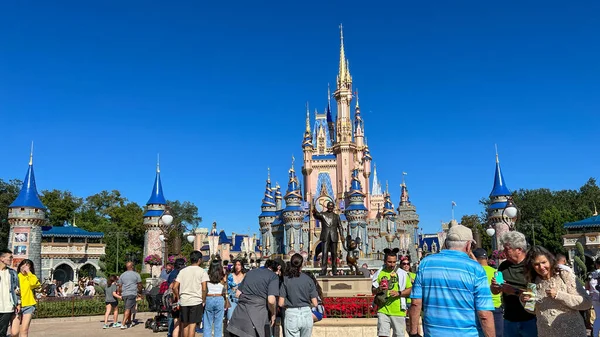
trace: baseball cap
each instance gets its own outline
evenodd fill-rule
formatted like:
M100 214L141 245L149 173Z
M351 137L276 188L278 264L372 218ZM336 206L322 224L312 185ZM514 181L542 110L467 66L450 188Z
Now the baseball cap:
M473 251L473 255L478 259L486 259L488 258L486 250L482 248L478 248L474 250Z
M456 225L451 227L448 231L446 239L449 241L474 241L473 239L473 235L471 229L465 226L461 225Z

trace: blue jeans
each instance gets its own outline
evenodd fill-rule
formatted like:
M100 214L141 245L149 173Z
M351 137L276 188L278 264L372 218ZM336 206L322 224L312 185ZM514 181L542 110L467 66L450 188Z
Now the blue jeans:
M284 320L284 324L283 328L285 337L311 337L312 333L313 325L313 321L312 312L310 307L302 307L300 308L286 308L285 313Z
M493 316L495 325L496 337L503 337L504 325L503 313L503 309L501 306L500 308L496 308L493 312Z
M512 322L504 319L504 337L538 337L537 330L537 319L536 318L530 320L521 322Z
M231 300L231 296L230 299L230 308L228 308L227 313L227 320L229 321L231 318L234 310L237 306L237 298L234 300L236 300L235 302Z
M214 336L219 337L223 336L223 324L225 305L225 301L223 296L207 296L204 310L203 319L203 337L213 337L213 327L214 329Z

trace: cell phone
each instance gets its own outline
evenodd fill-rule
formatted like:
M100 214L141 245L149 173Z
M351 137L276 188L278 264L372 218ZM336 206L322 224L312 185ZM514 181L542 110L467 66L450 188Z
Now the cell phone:
M503 274L501 272L497 271L494 274L494 276L497 284L498 283L500 285L504 283L505 282L503 278Z

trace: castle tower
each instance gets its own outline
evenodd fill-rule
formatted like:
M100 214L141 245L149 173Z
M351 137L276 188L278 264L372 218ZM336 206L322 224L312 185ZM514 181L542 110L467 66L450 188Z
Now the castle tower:
M286 206L282 213L286 236L285 234L285 253L290 255L302 251L306 242L307 238L303 229L304 220L306 213L302 207L302 195L300 189L298 180L295 173L293 159L292 162L292 166L289 171L289 179L287 192L284 198L285 198Z
M404 177L407 173L403 172L403 178L401 186L401 195L399 205L397 209L398 213L396 218L397 226L397 230L400 235L400 246L401 250L406 250L410 253L412 257L417 257L416 248L410 243L418 243L418 231L419 217L416 211L416 208L410 200L408 189Z
M276 185L275 197L276 205L276 211L281 211L283 208L283 199L280 186L277 182Z
M314 151L311 129L310 128L310 121L309 106L307 101L306 106L306 129L305 129L302 147L303 151L303 165L302 172L304 176L310 176L313 170L312 165L312 158ZM305 179L304 188L304 195L306 196L307 200L311 200L311 187L312 183L311 179Z
M345 54L343 32L342 26L340 24L340 53L339 70L337 78L337 87L334 96L337 102L336 138L336 142L333 147L333 151L336 156L337 172L336 176L337 180L337 184L336 199L341 200L348 184L351 180L352 165L354 164L354 155L356 151L356 145L353 141L350 105L353 96L352 89L352 78L349 71L349 64Z
M12 204L9 205L8 214L8 221L10 226L8 244L8 248L12 250L14 256L13 267L15 267L24 259L29 259L33 261L35 267L38 272L37 276L40 280L48 276L48 266L42 265L41 258L41 247L42 227L47 223L46 212L46 208L41 201L38 195L36 185L33 166L33 144L32 146L28 169L19 194Z
M498 153L496 153L496 163L493 188L490 194L490 203L487 210L487 222L495 228L495 239L491 242L496 245L492 248L502 250L502 246L500 244L500 240L503 234L510 230L509 226L503 221L503 210L506 206L507 201L511 194L510 190L507 187L500 167ZM511 223L513 219L504 216L504 220Z
M146 211L143 216L144 216L145 235L144 238L144 258L149 255L153 254L157 254L162 257L165 255L163 249L163 243L159 239L162 234L161 224L159 224L159 220L165 211L166 209L166 200L164 196L160 175L160 167L159 162L157 162L156 175L150 198L149 199L146 205ZM150 274L151 270L149 265L144 265L145 272ZM157 268L154 268L155 271L161 269Z
M376 165L374 165L373 174L373 180L372 184L369 208L369 218L371 219L376 218L378 214L382 211L385 201L383 192L382 191L381 184L378 178Z
M335 124L333 120L331 109L331 93L329 83L328 86L328 102L326 112L326 119L331 143L335 143Z
M272 235L271 230L271 226L277 215L276 211L277 207L271 186L270 175L270 171L269 171L267 180L266 185L265 192L261 207L262 212L259 216L259 222L261 234L261 240L265 254L265 255L270 256L272 253L270 244Z
M359 178L358 165L357 163L353 172L352 179L349 192L347 196L349 203L345 210L345 215L349 225L351 238L357 241L358 247L363 253L367 253L368 240L367 229L367 222L366 221L368 210L365 204L365 194L362 190L362 187Z

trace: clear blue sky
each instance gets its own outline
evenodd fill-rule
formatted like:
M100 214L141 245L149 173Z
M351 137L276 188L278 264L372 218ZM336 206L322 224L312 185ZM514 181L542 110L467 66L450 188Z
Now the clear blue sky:
M257 231L267 166L271 166L273 178L285 186L292 153L300 159L306 101L321 110L325 107L327 82L334 84L339 62L339 23L344 23L346 48L355 87L359 90L370 150L382 181L389 180L394 203L398 203L401 172L406 170L408 187L426 233L439 229L441 220L450 220L452 199L457 202L456 217L482 211L477 200L490 194L494 170L494 143L498 144L504 174L509 189L547 187L552 189L579 188L590 176L599 177L598 128L600 105L600 45L598 41L600 4L591 0L574 3L555 1L490 3L485 1L377 2L303 1L288 5L284 2L210 1L62 1L3 1L0 5L0 113L3 123L1 179L24 178L31 140L36 141L35 165L39 189L68 189L80 197L115 188L140 205L146 204L154 177L156 155L159 151L166 198L192 201L198 206L207 226L215 220L229 232Z

